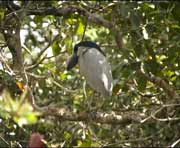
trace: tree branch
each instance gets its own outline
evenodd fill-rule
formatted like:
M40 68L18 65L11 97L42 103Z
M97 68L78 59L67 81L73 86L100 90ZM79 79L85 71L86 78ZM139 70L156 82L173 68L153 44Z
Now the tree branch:
M179 108L180 104L166 104L168 105L164 105L160 108L154 112L151 113L151 117L156 120L159 121L163 122L172 121L176 121L180 120L180 117L175 117L171 118L171 117L164 118L160 118L156 117L157 114L165 108L178 106Z
M144 115L140 115L140 114L136 112L132 112L124 113L120 115L115 113L116 112L105 113L107 112L99 112L99 111L91 113L89 112L83 112L77 113L73 112L68 109L64 108L46 107L41 108L37 107L35 107L35 109L43 113L43 115L48 116L53 116L62 121L68 120L69 121L84 121L100 123L113 124L121 124L136 123L141 123L142 118L144 118Z
M112 31L115 35L115 39L118 47L121 48L123 47L122 36L119 30L119 28L115 27L112 23L106 20L102 17L96 14L93 14L89 12L85 9L77 6L71 5L67 6L64 6L60 8L51 7L49 8L42 8L37 10L31 9L27 10L27 15L48 15L61 16L70 15L68 14L78 12L80 15L85 16L87 17L90 22L95 23L98 25L103 26L107 28Z
M3 28L9 28L3 30L3 34L6 41L8 47L12 55L13 59L13 69L16 70L21 71L23 68L23 59L21 47L20 36L20 25L21 27L20 21L16 13L12 13L8 15L2 23Z
M107 112L102 112L98 111L94 112L73 112L72 110L65 108L59 108L51 106L44 107L40 107L36 105L34 97L30 88L31 87L26 86L27 92L27 97L30 103L32 104L33 108L43 114L41 115L46 117L49 116L57 117L56 118L62 121L83 121L100 123L105 124L123 124L138 123L142 123L142 121L145 117L146 116L134 111L124 112L121 114L117 113L113 111Z
M31 70L38 66L41 62L42 64L42 61L46 59L46 56L45 56L41 59L40 59L43 54L54 42L55 41L58 39L59 35L60 34L57 35L50 41L46 47L39 52L37 56L33 61L33 63L29 66L24 69L29 70Z
M161 78L153 75L154 74L149 74L149 75L141 71L138 72L142 75L148 80L160 87L163 88L163 89L167 94L169 97L170 98L172 98L174 100L179 100L180 98L179 94L167 83Z

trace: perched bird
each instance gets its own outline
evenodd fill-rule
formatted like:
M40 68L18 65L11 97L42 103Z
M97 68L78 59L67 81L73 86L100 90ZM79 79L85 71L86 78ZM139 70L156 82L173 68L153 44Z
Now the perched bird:
M88 84L96 91L102 94L104 98L105 97L110 97L112 94L112 90L113 86L112 82L113 80L112 75L111 68L109 64L106 59L104 52L101 49L96 43L89 41L84 41L79 43L74 46L73 54L69 61L67 66L67 70L71 70L77 63L79 64L79 68L80 72L85 78Z

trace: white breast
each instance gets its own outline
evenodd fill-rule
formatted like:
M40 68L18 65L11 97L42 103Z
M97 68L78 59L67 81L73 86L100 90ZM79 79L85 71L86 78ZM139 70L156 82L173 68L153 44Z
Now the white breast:
M81 50L80 48L79 61L79 68L81 73L85 78L88 84L94 89L98 92L100 92L104 97L111 96L112 94L112 81L113 81L112 77L111 68L105 57L101 52L94 48L88 49L90 48L84 48Z

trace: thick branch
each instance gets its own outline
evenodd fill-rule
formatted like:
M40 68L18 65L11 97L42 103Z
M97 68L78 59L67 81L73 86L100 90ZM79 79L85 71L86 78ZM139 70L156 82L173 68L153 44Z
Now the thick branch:
M141 123L142 118L144 118L144 116L139 114L135 112L130 112L126 114L124 113L120 115L115 114L115 112L108 113L104 112L92 112L94 113L87 112L75 113L65 108L58 108L52 107L38 108L36 106L36 109L40 111L46 116L54 116L58 118L58 119L64 121L62 120L75 121L84 121L100 123L113 124L121 124L136 123Z
M145 117L145 115L143 115L137 112L133 112L135 111L119 114L117 114L117 113L113 111L109 112L99 112L101 111L93 112L78 112L80 113L74 112L66 108L58 108L50 106L46 107L38 107L34 101L34 97L30 88L26 88L28 89L28 99L29 101L32 105L34 109L42 113L42 116L52 116L62 121L83 121L100 123L107 124L124 124L137 123L141 123Z
M65 6L61 8L55 8L53 7L49 8L34 10L31 9L27 10L27 14L30 15L48 15L61 16L70 15L68 14L78 12L80 15L88 17L88 20L93 23L96 23L98 25L103 26L107 28L112 31L115 35L115 39L117 44L119 48L123 48L121 47L123 46L121 33L120 34L119 28L117 28L110 22L106 20L102 17L96 14L93 14L89 12L85 9L77 6L73 6L72 5L68 6Z
M3 32L4 37L6 41L8 47L12 55L13 59L13 69L16 70L21 71L23 68L23 59L21 47L20 36L20 23L18 18L15 13L13 13L11 14L15 17L11 17L11 15L7 16L3 22L3 28L7 27L6 28L8 29L4 29Z
M180 97L178 93L167 83L161 78L153 75L154 74L149 75L143 72L141 72L139 73L146 77L146 79L147 79L158 86L162 88L163 88L163 89L167 94L169 97L175 100L180 99Z

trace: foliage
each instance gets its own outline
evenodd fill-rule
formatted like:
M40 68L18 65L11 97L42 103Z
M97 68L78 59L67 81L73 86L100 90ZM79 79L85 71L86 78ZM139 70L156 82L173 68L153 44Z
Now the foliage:
M23 99L25 99L24 96L26 95L24 95L27 91L24 92L20 98L21 99L16 99L14 100L7 91L5 91L2 93L2 97L0 101L0 111L1 117L5 119L10 119L8 118L13 117L13 120L20 126L24 125L25 124L30 124L35 123L37 119L36 116L37 115L39 115L35 112L33 112L33 110L32 106L28 102Z
M173 145L180 146L178 142L180 136L179 115L180 117L179 99L170 96L168 90L164 89L161 83L157 83L148 79L147 75L153 74L155 78L159 78L169 86L173 92L179 94L180 86L180 42L179 38L180 34L180 12L179 8L180 4L176 2L161 2L157 3L135 2L82 1L80 2L70 1L38 1L34 4L32 0L26 4L25 2L17 1L13 4L23 9L17 10L9 3L12 8L8 8L7 2L0 2L2 5L0 9L0 47L1 63L0 69L4 72L15 72L12 65L12 59L11 52L8 48L5 40L3 36L3 20L9 15L14 12L20 13L21 27L20 35L26 78L21 75L15 74L13 80L27 82L33 93L36 103L40 106L66 107L76 113L88 111L87 106L92 99L92 107L97 107L104 101L103 107L98 110L107 112L124 113L135 111L144 116L144 121L137 123L105 124L94 122L64 120L58 119L54 116L40 116L37 121L35 115L38 113L32 111L31 107L27 102L21 106L22 100L14 99L20 94L9 96L8 92L0 94L6 96L0 103L1 115L0 122L1 126L0 135L0 146L27 146L29 135L33 132L38 132L43 135L49 147L56 146L137 146L168 146ZM83 87L85 80L80 74L77 67L70 71L66 70L67 61L71 54L74 45L82 40L84 34L84 40L90 40L95 42L100 45L111 65L114 81L113 96L109 99L103 99L97 95L93 95L92 89L87 85L86 87L87 99L85 93ZM98 20L103 19L113 24L112 29L101 23L86 16L88 15L96 15ZM118 45L115 38L117 31L113 32L114 28L120 31L124 45L121 49ZM9 111L13 113L17 113L17 109L22 109L17 119L14 115L5 113L9 105L14 106L14 110ZM21 118L25 119L27 123L36 123L21 126ZM1 71L0 78L7 80L10 78L3 76ZM138 74L140 70L147 74L146 75ZM49 10L42 13L39 12L42 10ZM57 9L61 10L59 15Z

